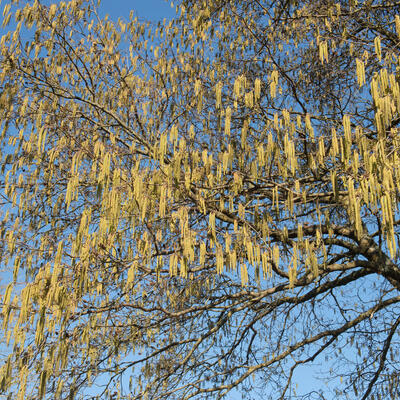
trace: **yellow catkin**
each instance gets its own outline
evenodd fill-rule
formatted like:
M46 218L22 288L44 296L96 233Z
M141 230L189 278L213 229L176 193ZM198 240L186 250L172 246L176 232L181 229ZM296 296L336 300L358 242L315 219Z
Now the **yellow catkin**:
M396 32L399 38L400 38L400 19L399 15L396 15L395 18L395 22Z
M365 83L365 69L364 62L361 60L357 58L356 61L356 74L359 87L362 87Z
M274 70L271 74L270 81L270 94L272 98L275 98L278 84L279 75L278 71Z
M248 273L246 264L242 263L241 266L241 282L242 286L245 286L248 282Z
M231 130L231 122L232 110L229 106L226 110L225 115L225 135L230 136Z
M319 44L319 55L321 63L328 62L328 43L325 41L321 41Z
M215 87L216 99L216 108L218 109L222 107L222 86L223 86L222 82L218 82Z
M379 36L376 36L374 40L375 52L377 56L379 61L381 61L382 54L381 53L381 41Z
M261 95L261 81L258 77L255 81L254 88L254 98L257 103L260 99Z

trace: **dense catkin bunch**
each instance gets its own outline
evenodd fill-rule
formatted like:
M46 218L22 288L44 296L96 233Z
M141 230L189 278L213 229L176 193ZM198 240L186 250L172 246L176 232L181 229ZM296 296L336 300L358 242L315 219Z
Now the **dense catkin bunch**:
M398 343L400 271L399 265L400 109L400 5L386 0L355 1L179 0L175 18L157 23L139 21L133 13L116 21L101 17L95 1L75 0L45 5L38 1L3 1L3 35L0 41L0 88L1 192L0 241L2 266L1 315L3 334L0 393L18 399L204 399L228 397L235 390L250 398L286 398L294 395L323 397L331 390L336 398L399 398L398 367ZM317 377L330 381L325 386L313 381L308 388L296 388L297 368L325 356L324 369Z

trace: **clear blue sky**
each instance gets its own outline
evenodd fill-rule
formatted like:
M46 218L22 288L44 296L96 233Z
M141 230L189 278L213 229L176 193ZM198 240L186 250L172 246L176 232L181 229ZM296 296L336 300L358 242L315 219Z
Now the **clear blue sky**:
M171 2L163 0L103 0L101 6L101 11L110 15L112 19L120 17L128 18L130 10L135 10L135 15L140 18L147 19L154 21L162 20L164 18L170 18L175 15L175 7L171 8Z

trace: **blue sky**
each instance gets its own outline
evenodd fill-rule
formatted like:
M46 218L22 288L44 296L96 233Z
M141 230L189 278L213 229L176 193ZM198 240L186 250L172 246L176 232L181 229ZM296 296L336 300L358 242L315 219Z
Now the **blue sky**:
M128 18L130 10L134 10L136 16L140 18L147 19L154 21L162 20L164 18L171 18L175 13L175 7L171 8L171 2L163 0L103 0L100 8L102 12L109 14L112 19L116 19L119 17Z

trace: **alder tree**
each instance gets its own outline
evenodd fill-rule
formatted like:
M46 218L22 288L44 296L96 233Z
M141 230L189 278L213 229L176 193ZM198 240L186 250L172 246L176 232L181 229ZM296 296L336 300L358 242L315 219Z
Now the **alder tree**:
M13 399L228 399L239 395L252 399L400 399L400 265L399 250L400 218L400 2L393 0L177 0L175 18L156 23L125 15L116 21L101 16L97 2L84 0L56 1L3 0L3 34L0 43L1 216L0 221L1 278L0 395ZM304 386L304 371L313 378Z

